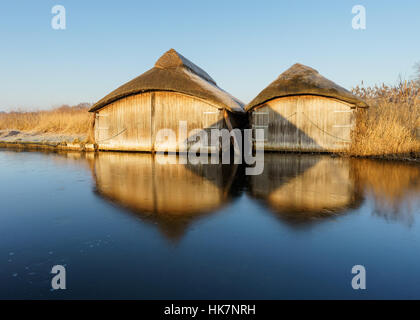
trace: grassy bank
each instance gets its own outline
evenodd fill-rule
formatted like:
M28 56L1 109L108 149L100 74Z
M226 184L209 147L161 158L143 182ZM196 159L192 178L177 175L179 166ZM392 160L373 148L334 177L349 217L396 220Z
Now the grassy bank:
M350 152L351 155L360 156L372 156L386 158L420 158L420 140L418 136L420 128L420 87L413 82L401 82L398 86L390 87L385 85L372 87L357 87L353 89L353 93L364 99L371 107L366 110L360 110L357 114L357 127L353 134L353 141Z

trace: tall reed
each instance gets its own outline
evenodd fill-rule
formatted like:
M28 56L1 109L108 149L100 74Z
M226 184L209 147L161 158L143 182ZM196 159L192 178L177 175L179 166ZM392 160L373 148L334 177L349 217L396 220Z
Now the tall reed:
M88 134L92 119L92 115L88 112L90 105L85 103L70 107L71 106L66 105L50 110L28 112L20 111L15 111L4 113L0 113L0 130L4 130L6 129L40 133L55 133L78 134Z
M408 82L401 81L397 86L386 86L364 87L358 86L353 89L353 93L364 99L371 107L364 110L359 110L356 115L356 128L353 134L350 154L360 156L398 157L414 157L418 158L420 155L420 141L418 136L420 128L420 88L414 81Z

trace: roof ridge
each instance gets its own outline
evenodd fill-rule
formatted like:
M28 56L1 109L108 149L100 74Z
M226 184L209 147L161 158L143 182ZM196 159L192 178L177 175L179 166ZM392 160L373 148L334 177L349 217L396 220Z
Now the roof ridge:
M155 66L156 68L165 69L169 69L184 68L200 77L209 82L217 86L215 81L209 74L175 50L172 48L166 52L156 61Z
M296 63L282 73L280 74L278 78L282 77L283 75L287 75L288 73L292 73L298 71L299 73L303 73L305 72L310 73L319 74L318 70L315 69L306 65L300 63Z

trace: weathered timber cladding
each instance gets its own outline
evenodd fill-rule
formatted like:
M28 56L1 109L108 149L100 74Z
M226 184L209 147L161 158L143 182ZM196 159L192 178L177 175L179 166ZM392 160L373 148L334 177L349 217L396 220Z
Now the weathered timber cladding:
M112 150L127 150L150 151L152 147L151 134L151 93L144 93L144 94L129 96L123 99L118 100L98 111L96 118L95 133L95 139L99 149Z
M265 134L264 145L264 150L297 151L312 151L316 152L331 151L342 151L346 150L350 147L351 137L351 132L355 125L354 106L345 102L334 99L319 96L307 95L284 97L271 100L252 110L250 119L253 129L263 129Z
M151 151L185 151L183 144L188 137L180 134L179 129L180 121L185 121L187 125L187 133L191 136L201 130L206 130L210 137L210 128L224 128L223 110L201 99L175 92L161 92L157 91L133 95L116 101L99 110L96 117L95 136L99 149L106 150ZM176 135L176 142L169 139L157 139L157 132L162 129L171 129Z

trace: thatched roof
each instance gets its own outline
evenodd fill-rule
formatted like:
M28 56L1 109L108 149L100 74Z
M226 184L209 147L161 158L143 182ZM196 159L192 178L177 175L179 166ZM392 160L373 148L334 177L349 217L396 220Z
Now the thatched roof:
M281 97L297 95L315 95L333 98L352 104L358 107L367 107L367 104L362 100L344 88L327 79L318 73L318 71L307 66L297 63L283 73L274 81L254 98L245 108L246 111L250 110L270 100Z
M197 97L211 102L222 108L225 108L233 112L243 112L243 103L222 89L218 87L215 81L203 70L177 52L173 48L160 57L153 68L115 90L96 103L90 110L91 112L96 111L117 100L130 95L151 91L171 91L178 92Z

